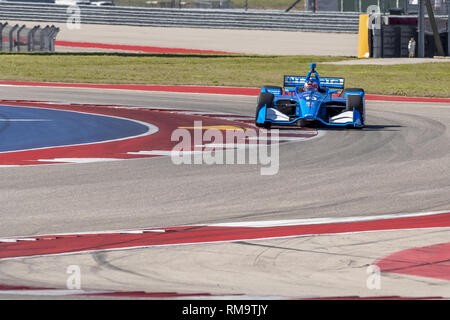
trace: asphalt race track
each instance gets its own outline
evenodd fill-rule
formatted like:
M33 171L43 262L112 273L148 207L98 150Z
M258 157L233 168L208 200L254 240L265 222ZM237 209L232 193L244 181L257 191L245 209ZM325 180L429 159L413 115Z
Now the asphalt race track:
M174 165L169 156L94 163L0 167L2 181L0 190L1 212L0 237L6 237L135 229L245 222L324 218L361 217L450 210L450 182L448 174L450 167L450 104L366 101L367 123L363 130L319 129L320 134L314 139L280 144L279 172L275 175L264 176L260 174L260 165ZM333 235L187 246L173 246L109 252L105 251L71 255L0 260L0 285L58 288L64 288L67 275L65 271L68 265L80 265L83 272L83 289L100 290L193 293L205 293L215 295L237 294L268 297L353 296L393 295L450 297L450 283L441 277L387 276L380 291L366 289L367 265L390 254L414 247L421 247L450 242L450 233L446 227L420 230L384 231L343 235ZM185 109L208 113L224 113L254 117L256 97L240 96L60 88L0 87L1 100L26 100L171 109ZM14 297L0 289L0 298ZM135 135L140 133L139 125L135 124ZM2 109L0 115L8 115L8 109ZM15 127L22 122L12 122Z

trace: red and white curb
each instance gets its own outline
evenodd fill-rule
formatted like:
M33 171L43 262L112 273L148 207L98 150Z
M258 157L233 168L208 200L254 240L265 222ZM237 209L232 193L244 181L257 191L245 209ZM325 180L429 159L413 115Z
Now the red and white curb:
M89 252L143 248L157 246L185 245L279 238L350 233L389 230L401 230L450 227L450 212L446 211L436 212L390 215L363 217L303 219L297 220L227 223L204 225L196 225L160 228L150 228L127 230L78 233L14 237L7 237L0 239L0 260L62 254L84 253Z

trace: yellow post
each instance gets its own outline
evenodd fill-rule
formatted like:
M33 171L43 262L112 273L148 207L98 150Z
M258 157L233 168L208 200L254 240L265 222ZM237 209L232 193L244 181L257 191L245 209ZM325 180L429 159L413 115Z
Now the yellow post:
M368 14L361 14L359 18L359 35L358 54L358 58L369 58L370 54L369 47L368 32L369 32L368 28L369 16Z

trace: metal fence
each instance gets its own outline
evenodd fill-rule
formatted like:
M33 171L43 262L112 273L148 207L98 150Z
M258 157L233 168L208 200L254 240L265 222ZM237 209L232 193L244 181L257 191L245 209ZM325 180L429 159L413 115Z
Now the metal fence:
M435 15L447 15L448 11L448 7L450 6L450 0L430 0L431 5ZM417 14L419 10L419 7L418 0L407 0L405 1L404 12L407 14Z
M445 6L445 3L441 3L437 9L435 2L428 12L424 7L422 23L419 15L393 15L385 16L377 22L377 18L371 19L372 23L369 30L369 42L371 50L371 56L376 57L409 57L408 46L409 39L414 38L417 44L415 54L420 57L428 57L450 55L450 6ZM443 15L442 8L443 6L447 11L447 15ZM435 16L435 11L441 14Z
M387 57L385 58L408 57L408 43L411 37L415 38L417 41L417 29L415 26L407 25L383 25L381 29L374 29L373 31L371 47L371 56L376 58ZM437 51L433 34L427 32L424 39L425 43L425 48L424 57L432 57L437 55ZM446 32L440 32L440 37L444 50L444 54L448 56L450 52L450 49L448 45L448 38Z
M177 9L122 7L114 6L108 7L98 6L79 6L79 19L81 23L142 26L173 27L188 27L213 28L273 30L310 31L331 32L343 32L358 33L358 13L340 13L332 12L316 13L296 11L292 12L261 10L203 9ZM73 18L67 6L50 4L40 4L9 2L0 2L0 20L40 21L59 22L67 22L69 18Z
M190 8L216 9L227 9L234 8L233 3L229 0L114 0L112 3L117 6L134 6L141 7L164 8L177 8L181 9Z
M334 12L360 12L365 13L370 6L378 6L383 13L396 12L401 12L407 14L417 14L418 8L418 0L302 0L298 1L292 0L274 0L270 1L252 0L105 0L110 1L109 5L124 6L151 7L156 8L196 8L219 9L242 9L246 10L250 9L263 10L295 10L317 12L331 11ZM448 1L444 0L430 0L433 6L436 14L446 14L446 8ZM52 0L29 0L30 1L51 2ZM69 0L54 0L58 4L59 1L71 1ZM11 2L17 0L7 0Z
M24 25L11 25L7 23L1 24L0 22L0 51L25 52L56 51L54 43L59 30L60 29L53 26L47 26L43 28L36 26L29 28Z
M101 0L103 5L128 6L163 8L176 8L183 9L187 8L220 9L241 9L246 10L250 9L263 10L282 10L284 11L289 8L292 10L299 10L303 11L307 9L307 0L302 0L298 1L292 0ZM33 1L46 2L52 2L60 5L59 1L71 1L69 0L20 0L23 2ZM335 0L318 0L321 1L337 1ZM100 0L91 0L92 3ZM7 0L10 1L17 1L15 0ZM294 6L292 5L296 2Z
M326 10L327 7L337 11L348 12L360 12L364 13L367 12L369 7L373 6L377 6L381 13L404 14L418 14L418 0L316 0L306 0L313 2L309 7L314 9L316 5L318 10ZM450 0L430 0L435 14L439 15L443 15L447 14L447 6L450 2Z

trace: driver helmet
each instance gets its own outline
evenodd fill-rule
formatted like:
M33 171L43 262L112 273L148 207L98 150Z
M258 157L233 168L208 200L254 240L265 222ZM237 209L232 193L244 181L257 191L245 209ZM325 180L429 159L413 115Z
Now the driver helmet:
M314 81L308 80L304 85L304 91L309 92L314 92L318 90L318 84Z

